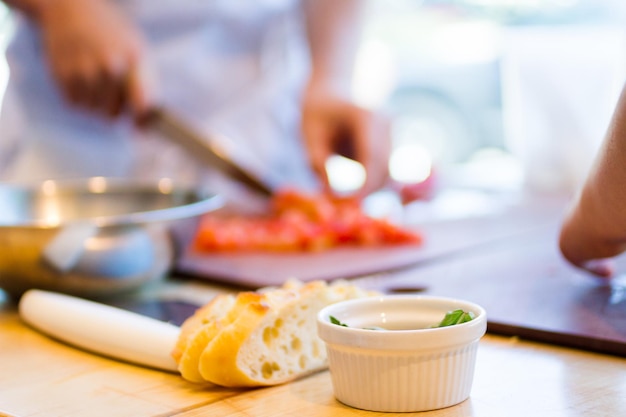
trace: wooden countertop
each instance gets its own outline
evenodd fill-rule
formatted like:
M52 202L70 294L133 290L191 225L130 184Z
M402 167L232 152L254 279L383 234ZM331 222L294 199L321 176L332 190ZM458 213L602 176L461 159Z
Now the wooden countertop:
M177 375L120 362L75 348L50 338L30 328L21 321L13 304L0 293L0 416L92 417L191 416L318 416L323 417L366 416L379 414L346 407L334 398L329 372L325 371L285 385L251 390L236 390L189 383ZM472 392L468 400L450 408L417 414L421 416L464 417L521 417L626 416L626 355L611 355L534 342L513 337L487 334L480 342ZM477 253L470 251L471 258L447 258L443 261L425 263L416 269L371 278L363 277L360 283L381 286L423 285L436 294L450 294L449 288L465 289L471 277L475 284L484 281L492 291L464 293L483 303L489 303L505 294L515 298L521 309L525 304L519 297L522 290L534 300L546 286L542 279L549 280L558 289L554 271L561 267L554 263L544 241L540 240L540 246L527 244L525 251L512 250L532 257L530 264L544 263L524 274L519 273L507 281L511 284L505 287L504 272L498 268L511 268L515 262L530 263L521 258L500 255L496 263L489 255L493 255L493 245ZM512 233L510 227L523 228L545 224L545 219L553 221L562 208L558 204L549 209L533 202L520 209L521 217L510 210L502 210L481 222L470 222L471 228L460 230L457 224L452 224L456 236L474 236L496 230L498 239L504 234L512 236L508 241L519 245L519 233ZM202 281L171 279L145 291L148 296L158 295L203 304L217 293L236 289ZM626 304L609 293L612 303L606 311L621 320ZM534 286L528 286L528 274L538 277ZM468 275L472 270L481 280L473 276L457 282L457 278ZM384 415L407 416L411 413L380 413ZM509 254L499 239L500 253ZM569 299L561 295L558 300L563 306ZM492 278L486 279L482 271L491 271ZM588 309L588 300L583 299L582 308ZM519 280L526 282L525 286L515 286ZM546 302L551 303L558 299L552 296Z
M30 328L20 320L14 304L0 297L0 415L28 417L33 416L108 416L256 416L363 416L377 414L344 406L334 399L329 372L322 372L286 385L250 390L233 390L189 383L176 375L120 362L77 349L52 339ZM503 336L487 335L480 342L473 388L470 398L461 404L445 409L417 414L425 416L506 416L510 417L611 416L626 415L626 360L618 357L541 344ZM168 291L186 292L200 298L203 291L205 298L225 289L202 283L180 281L166 284ZM406 413L385 413L381 415L411 415Z

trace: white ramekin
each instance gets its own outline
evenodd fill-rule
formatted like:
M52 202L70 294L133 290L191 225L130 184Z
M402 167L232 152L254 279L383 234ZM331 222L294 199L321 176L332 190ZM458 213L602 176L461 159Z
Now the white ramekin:
M466 301L442 297L413 295L388 295L339 302L322 309L318 315L318 334L326 344L331 376L335 397L344 404L365 410L389 412L414 412L438 409L458 404L469 397L473 379L477 349L479 340L486 332L486 312L481 306ZM447 327L429 328L440 322L447 312L457 309L469 310L476 316L472 321ZM330 315L349 326L346 327L331 323ZM367 330L363 327L380 327L391 330Z

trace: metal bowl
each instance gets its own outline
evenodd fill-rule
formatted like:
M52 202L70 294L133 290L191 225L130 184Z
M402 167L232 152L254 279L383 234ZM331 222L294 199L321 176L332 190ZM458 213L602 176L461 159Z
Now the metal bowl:
M165 276L172 264L176 249L171 230L196 221L199 215L215 210L223 204L220 197L214 194L177 186L169 178L149 183L123 179L94 177L82 180L48 181L30 185L0 184L0 285L9 295L17 297L30 288L37 288L84 296L104 296L134 289Z

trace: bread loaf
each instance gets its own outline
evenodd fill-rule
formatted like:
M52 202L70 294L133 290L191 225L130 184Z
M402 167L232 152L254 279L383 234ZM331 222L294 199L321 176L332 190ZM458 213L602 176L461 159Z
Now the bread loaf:
M184 378L190 381L197 382L203 382L204 380L199 372L198 363L201 353L223 323L225 317L231 310L235 303L235 296L228 294L222 294L217 296L210 302L196 311L192 316L185 321L181 327L181 332L172 354L178 365L179 370Z
M195 382L208 382L227 387L248 387L281 384L326 368L327 360L325 346L317 334L316 316L319 310L327 305L343 300L374 295L372 291L367 291L345 281L340 281L330 284L323 281L316 281L305 284L294 281L290 281L281 287L255 292L243 292L236 295L221 295L199 310L183 324L179 340L172 354L178 363L181 374L185 379Z

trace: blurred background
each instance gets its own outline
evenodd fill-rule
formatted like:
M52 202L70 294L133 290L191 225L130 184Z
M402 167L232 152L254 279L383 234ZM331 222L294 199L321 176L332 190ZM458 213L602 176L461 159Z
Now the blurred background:
M394 0L373 2L359 55L353 92L363 104L384 107L393 117L394 154L392 158L392 173L398 181L412 182L422 180L433 169L440 184L502 191L523 189L538 192L573 192L584 176L606 128L626 75L625 3L613 0Z
M572 193L580 183L602 138L626 75L626 6L622 0L374 0L371 5L355 69L353 95L365 106L384 108L393 120L394 152L391 159L391 172L397 184L410 185L436 180L438 190L448 187L503 193L524 190L553 193ZM0 40L4 46L11 29L11 17L3 7L0 11ZM0 61L0 95L4 88L7 72L5 63Z

